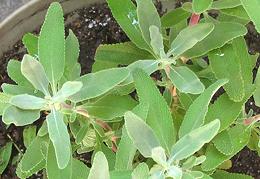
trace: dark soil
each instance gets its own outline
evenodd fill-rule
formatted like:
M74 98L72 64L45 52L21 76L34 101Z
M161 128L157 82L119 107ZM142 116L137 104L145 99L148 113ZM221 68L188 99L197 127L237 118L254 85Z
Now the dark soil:
M107 5L103 4L104 5L95 5L91 8L87 8L76 11L66 16L66 33L71 28L78 38L80 43L80 56L79 60L82 66L82 74L91 72L91 67L94 61L94 57L96 49L100 44L108 44L128 41L128 38L113 18ZM248 174L256 178L260 178L260 157L255 153L246 148L238 154L232 159L233 165L230 171ZM9 52L5 53L2 59L0 59L0 85L3 83L11 83L12 81L8 77L6 73L6 67L9 59L14 59L21 60L26 51L21 42L18 42ZM6 142L10 141L10 137L22 152L24 148L22 137L22 127L16 127L12 125L6 130L4 125L0 119L0 147L4 146ZM249 32L246 37L249 48L249 52L253 54L260 51L260 36L257 34L252 25L248 25ZM10 179L17 178L15 174L16 166L10 164L0 179ZM250 99L247 105L247 110L252 109L254 110L255 114L260 114L260 109L254 105L253 99ZM89 163L90 161L89 155L85 155L80 157L85 163ZM16 155L18 152L13 146L13 152L12 157ZM41 178L41 174L31 177L34 178ZM257 69L260 62L258 58ZM256 73L256 69L254 69L254 74ZM181 0L178 0L180 4ZM39 30L35 32L37 34Z

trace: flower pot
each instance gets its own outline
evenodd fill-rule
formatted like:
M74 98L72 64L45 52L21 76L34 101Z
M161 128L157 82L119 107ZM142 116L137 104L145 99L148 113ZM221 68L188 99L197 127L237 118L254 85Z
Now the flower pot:
M0 24L0 58L2 57L3 53L11 49L16 42L20 40L25 33L33 31L37 29L42 24L48 7L50 3L55 0L32 0L18 9L2 22ZM104 2L104 0L59 0L63 7L64 13L65 15L77 9L89 6L95 3Z

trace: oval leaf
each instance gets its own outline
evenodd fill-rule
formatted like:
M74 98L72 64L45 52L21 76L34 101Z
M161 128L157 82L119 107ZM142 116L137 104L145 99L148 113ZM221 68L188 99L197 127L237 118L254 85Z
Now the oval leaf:
M49 82L47 78L46 74L43 67L40 62L36 60L36 59L29 55L24 55L21 65L21 71L24 76L28 79L35 88L41 91L46 95L49 95L48 88Z
M31 124L35 121L40 118L40 111L38 110L23 110L14 106L9 106L4 110L3 117L3 122L8 125L13 123L14 124L17 126L22 126L26 125Z
M205 1L197 0L193 0L192 3L192 7L194 12L197 14L203 13L205 11L209 9L213 1L214 0L203 0Z
M184 66L174 67L176 66L170 66L170 71L168 75L168 76L173 84L180 92L185 93L195 94L199 94L203 92L205 88L203 84L194 72L189 69L188 67Z

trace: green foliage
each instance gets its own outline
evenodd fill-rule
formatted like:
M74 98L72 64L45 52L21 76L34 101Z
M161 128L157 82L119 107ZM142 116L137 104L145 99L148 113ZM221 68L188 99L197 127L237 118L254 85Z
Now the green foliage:
M2 174L6 168L9 162L10 156L11 158L12 148L12 143L10 142L5 145L6 146L1 147L0 152L0 172L1 176Z
M179 8L167 11L161 18L152 0L125 0L120 3L118 0L106 0L115 18L132 42L100 45L97 49L92 73L81 75L81 66L78 61L80 49L78 40L72 30L67 31L69 36L65 37L64 21L61 5L56 2L51 4L40 32L39 36L29 33L24 36L22 41L28 52L21 60L10 60L7 66L7 73L14 83L1 85L0 102L0 113L7 129L11 123L17 126L25 126L22 139L27 151L19 150L19 145L8 141L0 150L0 173L4 172L12 154L12 145L20 152L13 160L12 164L18 163L16 173L19 178L30 178L34 173L42 172L45 177L52 179L67 178L93 179L168 178L181 179L206 178L250 178L249 176L229 173L220 170L231 166L231 158L246 146L259 153L260 146L259 137L259 116L250 111L247 115L244 105L252 95L259 106L260 76L258 72L253 82L253 71L256 61L255 56L250 56L243 36L247 33L246 25L251 19L258 30L257 7L258 2L245 0L208 0L203 2L196 0L184 4ZM80 160L82 156L92 156L92 165L91 170ZM199 17L198 22L193 22L188 25L187 21L191 15ZM217 13L217 18L211 18L211 12ZM223 86L224 94L218 90Z
M198 14L199 14L207 10L208 9L209 9L213 2L213 0L206 0L202 2L203 1L197 0L193 0L192 5L193 11Z
M260 23L258 15L258 8L260 4L260 2L257 0L241 0L241 3L246 11L248 15L253 22L255 26L257 31L260 32Z

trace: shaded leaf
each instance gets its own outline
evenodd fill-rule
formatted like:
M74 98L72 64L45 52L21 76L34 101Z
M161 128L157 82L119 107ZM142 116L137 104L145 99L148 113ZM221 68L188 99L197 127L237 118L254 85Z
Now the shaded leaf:
M94 72L99 71L105 69L112 68L116 67L120 65L128 65L138 60L143 59L152 59L152 55L151 55L147 52L137 47L131 42L124 42L126 43L121 43L105 45L101 45L97 48L95 56L95 63L93 64L92 71Z
M186 11L181 8L177 8L167 13L161 17L162 27L168 28L174 26L179 23L183 21L184 20L188 19L188 17L192 14Z
M0 152L0 173L2 176L2 174L6 168L9 162L11 156L12 150L12 142L8 142L10 143L6 143L5 146L1 147Z
M212 6L211 4L211 9L225 9L237 7L237 6L241 5L241 1L239 0L228 0L230 1L223 0L219 0L217 1L213 1Z
M200 0L193 0L192 5L193 11L198 14L202 13L210 8L212 4L213 0L204 0L203 2Z
M96 101L92 103L91 102L89 103L84 104L84 109L86 109L88 111L89 115L94 116L100 119L105 120L111 120L117 117L121 117L125 115L123 114L128 111L133 109L137 103L129 96L121 96L111 95L107 95Z
M226 131L224 131L220 133L214 138L212 142L213 142L214 146L222 153L226 155L228 155L232 154L232 153L234 149L232 142L232 139L228 131L224 130Z
M30 55L34 56L38 55L38 37L35 35L31 33L28 33L24 35L22 39L22 41L27 50Z
M34 139L35 139L36 135L36 126L34 125L30 126L28 126L24 128L23 133L23 142L25 147L28 148Z
M254 178L248 175L237 173L232 173L221 170L218 170L211 176L215 179L221 179L225 178L234 179L252 179Z

